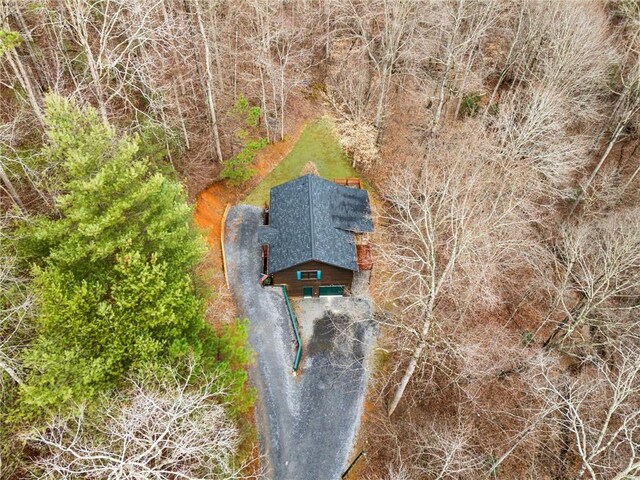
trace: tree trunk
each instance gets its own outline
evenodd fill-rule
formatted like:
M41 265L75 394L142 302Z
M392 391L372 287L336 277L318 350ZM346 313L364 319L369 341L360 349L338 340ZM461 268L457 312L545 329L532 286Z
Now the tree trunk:
M469 55L468 60L464 69L462 83L459 92L459 97L454 115L454 118L457 119L464 99L464 93L466 86L468 76L471 70L473 59L473 52L470 52Z
M89 39L90 34L88 30L88 26L82 14L94 14L98 12L83 12L77 2L75 5L68 2L64 2L68 16L72 25L64 25L64 27L70 27L78 43L82 48L84 52L86 64L88 67L91 78L91 82L94 89L99 112L105 122L108 120L103 86L101 82L101 69L99 63L100 59L95 59Z
M9 194L14 202L20 209L24 213L26 213L26 210L13 185L6 173L2 165L0 163L0 178L6 189Z
M182 108L180 102L180 97L177 90L177 87L174 86L172 89L177 110L178 110L178 116L180 121L181 127L185 142L185 146L188 151L190 148L190 143L188 131L186 127L185 119Z
M21 8L16 8L11 12L11 16L15 19L21 34L27 40L23 44L28 52L29 58L33 67L29 70L37 77L37 82L40 86L41 89L47 90L52 83L48 77L49 69L42 67L44 66L37 63L38 57L33 47L33 40L30 32L24 19ZM17 1L15 6L18 6Z
M2 370L6 372L18 385L22 385L23 383L19 376L17 375L16 371L12 368L5 362L1 359L0 360L0 370Z
M261 89L261 98L262 110L267 141L270 142L272 141L272 137L270 129L268 114L267 103L267 98L263 67L259 66L260 77Z
M628 107L624 115L624 117L619 120L605 151L600 160L590 175L581 191L579 198L577 199L569 213L571 216L576 209L584 193L586 193L615 145L618 141L624 130L634 114L637 112L640 107L640 102Z
M448 54L447 59L445 66L442 80L440 86L439 90L438 103L434 116L433 123L431 130L431 135L435 134L439 125L445 98L446 85L448 80L452 54Z
M624 129L626 123L621 120L616 127L611 139L608 144L606 149L600 160L594 169L592 173L588 179L583 189L586 193L594 179L608 157L611 151L617 142L621 134Z
M281 106L280 109L281 113L280 118L280 141L284 141L285 121L285 105L286 101L285 94L285 65L281 65L280 94L280 102Z
M524 8L521 6L519 15L517 28L513 40L510 45L509 51L497 82L488 100L482 116L483 123L484 122L492 104L506 76L515 60L512 56L514 53L516 45L519 40L523 25Z
M12 69L22 87L25 91L28 101L41 126L44 128L45 124L42 109L39 103L33 86L21 60L18 55L16 55L14 51L9 50L5 54Z
M237 92L237 69L238 47L238 30L236 29L235 33L234 50L233 63L234 61L233 68L234 72L233 77L233 97L234 103L238 99Z
M417 364L426 346L426 339L422 338L419 342L414 351L400 383L397 388L391 403L390 404L388 410L388 416L391 416L394 412L403 395L406 388L417 366Z
M202 39L205 55L206 79L206 96L211 124L216 155L219 162L223 161L217 120L216 105L215 97L213 92L214 84L213 74L211 66L212 61L210 48L202 16L200 5L200 0L194 0L197 21Z
M625 184L621 190L621 193L624 193L627 189L633 182L640 171L640 165L638 165L629 179Z
M426 317L420 337L420 341L415 348L403 377L395 392L394 396L388 408L388 416L391 416L397 407L414 372L425 348L431 324L431 313L427 313Z
M14 49L9 49L4 53L16 77L27 95L27 99L37 118L42 127L44 127L44 117L34 88L31 82L31 77L28 73L20 57ZM8 4L5 5L2 0L0 0L0 24L4 30L10 31L11 29L8 23L8 18L10 14ZM27 39L27 45L29 38L29 32L26 30L20 33ZM20 24L21 17L17 22ZM29 50L32 47L28 46Z

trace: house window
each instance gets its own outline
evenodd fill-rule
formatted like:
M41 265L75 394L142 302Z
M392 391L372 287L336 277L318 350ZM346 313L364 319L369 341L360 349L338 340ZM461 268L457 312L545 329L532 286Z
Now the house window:
M321 279L321 271L319 270L306 270L302 271L297 271L297 279L300 280L312 280Z

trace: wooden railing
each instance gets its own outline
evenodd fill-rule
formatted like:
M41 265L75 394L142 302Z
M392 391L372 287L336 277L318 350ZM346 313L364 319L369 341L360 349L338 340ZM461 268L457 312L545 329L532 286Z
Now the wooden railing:
M362 189L362 182L360 178L334 178L333 182L343 186L351 187L355 187L359 189Z

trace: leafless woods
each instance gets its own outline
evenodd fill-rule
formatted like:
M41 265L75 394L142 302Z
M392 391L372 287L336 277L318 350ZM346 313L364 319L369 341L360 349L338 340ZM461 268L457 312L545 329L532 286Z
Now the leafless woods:
M433 50L444 66L442 76L424 75L422 85L430 85L430 99L422 121L396 109L398 115L413 122L410 133L397 122L398 130L414 140L409 150L394 142L405 170L390 167L382 192L385 203L380 218L383 229L379 251L384 264L379 296L395 306L383 324L389 329L387 374L378 381L378 395L390 418L381 415L371 422L371 435L394 441L395 449L382 448L387 463L409 478L629 478L639 473L640 425L638 421L638 295L640 291L640 251L637 196L638 144L638 7L630 2L580 2L580 10L572 2L441 2L450 23L442 22L446 48ZM418 76L404 77L404 88Z
M374 286L383 317L380 362L371 395L375 410L362 432L370 450L363 474L371 478L630 478L640 473L639 373L640 214L640 8L634 0L298 0L184 1L168 0L79 0L20 2L0 1L0 30L20 35L0 37L0 172L4 205L18 211L37 202L47 203L38 186L51 180L15 155L42 133L44 94L53 91L95 105L102 116L126 128L153 125L179 171L198 187L212 180L219 162L237 152L234 121L228 113L241 94L261 108L260 126L271 141L285 137L303 104L333 114L353 163L370 177L381 200ZM47 468L96 468L90 461L71 462L69 457L91 451L82 434L90 426L75 418L76 438L57 424L30 440L48 446ZM5 305L0 323L0 368L18 382L21 374L10 358L20 345L19 317L29 311L29 297L17 305ZM121 420L150 397L139 388L136 402L105 423L120 442L134 434ZM21 288L8 260L2 270L1 288ZM99 468L122 468L107 459Z

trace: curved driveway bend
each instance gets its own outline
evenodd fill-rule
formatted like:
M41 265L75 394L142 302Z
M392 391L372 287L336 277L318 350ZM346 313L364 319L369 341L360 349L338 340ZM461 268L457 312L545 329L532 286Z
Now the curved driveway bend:
M366 298L344 297L299 300L293 303L300 325L304 350L299 375L293 375L292 366L296 346L285 304L280 288L262 287L258 283L261 260L256 231L261 222L261 210L256 207L238 205L229 210L225 226L225 250L229 282L237 302L249 322L249 340L255 353L255 363L252 368L251 379L258 391L258 426L262 451L267 459L269 477L275 480L328 480L339 479L346 466L361 414L367 378L366 364L376 333L370 304Z

